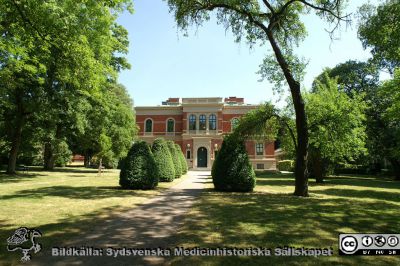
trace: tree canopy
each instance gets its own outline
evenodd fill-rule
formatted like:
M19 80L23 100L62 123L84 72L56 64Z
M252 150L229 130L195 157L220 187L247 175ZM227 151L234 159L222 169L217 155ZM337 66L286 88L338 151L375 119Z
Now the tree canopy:
M324 81L326 74L331 78L337 78L337 82L339 89L344 92L351 97L355 94L357 94L371 90L376 89L379 81L379 70L376 65L369 62L361 62L352 60L346 61L348 62L341 63L332 68L326 68L315 80L313 84L313 90L317 85L317 81Z
M316 79L314 91L305 95L306 105L306 109L309 121L311 175L315 177L318 182L322 182L323 178L327 173L329 169L341 162L354 162L357 157L366 153L365 140L366 140L365 125L365 116L366 104L363 100L361 95L355 95L351 98L345 92L338 89L337 78L330 78L325 72L325 78L321 81Z
M2 37L0 41L0 76L2 91L0 95L2 121L8 121L10 126L5 130L7 134L4 141L9 149L8 173L14 173L17 158L23 137L24 128L31 127L40 131L43 137L41 141L45 144L45 166L53 168L55 150L61 141L66 138L72 130L83 130L85 112L88 110L89 98L99 97L107 88L116 84L118 70L129 67L125 57L128 48L127 31L116 23L117 15L125 9L132 10L130 0L96 1L78 1L66 0L54 2L32 1L14 1L0 0L0 15L1 19L0 30ZM104 147L109 147L105 136L98 136Z
M360 19L358 31L359 37L363 44L364 48L371 48L371 52L375 61L383 68L388 69L393 75L395 67L400 67L400 2L397 0L386 0L376 8L370 4L363 5L360 9L359 16L360 14Z

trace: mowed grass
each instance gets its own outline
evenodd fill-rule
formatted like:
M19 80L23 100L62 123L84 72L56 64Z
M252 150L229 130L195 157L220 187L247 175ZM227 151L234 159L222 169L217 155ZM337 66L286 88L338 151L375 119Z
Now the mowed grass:
M156 195L165 189L182 181L184 177L169 183L159 183L156 190L124 190L119 187L119 170L106 170L101 176L97 176L97 170L80 167L67 167L57 169L51 172L42 171L38 169L12 176L0 174L0 240L5 244L8 237L19 227L24 226L38 229L44 234L40 241L44 247L50 247L62 244L70 238L78 236L80 232L88 230L101 219L106 219L126 210L134 207L147 199ZM18 262L20 252L2 252L0 254L0 265L4 262Z
M178 234L176 245L187 247L264 247L273 249L284 246L318 248L334 248L334 257L280 257L276 256L266 257L176 257L171 260L173 265L400 265L399 256L371 257L348 257L338 256L338 233L400 233L400 183L385 178L344 176L328 178L325 184L319 185L311 180L309 189L311 193L309 198L302 198L290 196L294 189L294 177L289 174L260 174L257 179L257 185L254 193L226 193L214 191L211 178L207 180L208 188L186 219L185 225Z

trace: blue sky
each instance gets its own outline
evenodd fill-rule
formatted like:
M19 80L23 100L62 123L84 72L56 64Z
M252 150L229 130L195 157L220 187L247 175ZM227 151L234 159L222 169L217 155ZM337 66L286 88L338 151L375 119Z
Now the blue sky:
M269 45L257 46L250 50L246 43L235 43L231 34L213 20L198 28L192 27L189 33L189 37L184 37L182 32L177 29L173 15L169 14L167 4L161 0L135 0L134 5L135 11L134 15L126 13L122 14L118 21L128 30L130 44L128 58L132 68L121 73L119 81L126 86L136 106L158 105L169 97L224 97L233 96L244 97L247 103L255 104L270 100L276 103L281 97L273 94L272 85L267 81L259 82L260 77L256 73L263 58L269 54ZM340 39L332 42L325 30L328 25L312 14L303 18L308 31L308 36L296 52L309 61L304 82L304 87L309 87L315 77L326 67L331 67L351 59L365 61L370 57L370 53L363 50L360 42L357 37L357 25L355 20L350 27L343 27L339 35ZM358 6L367 1L356 0L350 3L347 12L355 13Z

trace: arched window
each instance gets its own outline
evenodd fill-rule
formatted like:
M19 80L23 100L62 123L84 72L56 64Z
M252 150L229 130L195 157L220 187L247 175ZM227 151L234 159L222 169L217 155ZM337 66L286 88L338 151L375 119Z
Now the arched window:
M202 130L206 130L206 115L203 114L199 116L199 129Z
M233 118L231 121L231 131L232 131L237 127L239 123L239 119L237 118Z
M216 115L212 114L209 117L209 130L216 130L216 124L217 126L216 122L217 124L216 120L217 121L216 119Z
M145 122L145 130L146 134L148 132L152 132L153 130L153 121L151 119L147 119Z
M175 124L173 119L168 119L167 122L167 132L170 133L171 133L175 131L174 126L175 128Z
M196 130L196 116L193 114L192 113L189 117L189 130Z

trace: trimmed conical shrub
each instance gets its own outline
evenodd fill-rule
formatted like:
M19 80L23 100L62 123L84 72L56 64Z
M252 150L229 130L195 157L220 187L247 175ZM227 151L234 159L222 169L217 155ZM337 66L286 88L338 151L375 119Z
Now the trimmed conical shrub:
M158 173L157 173L159 181L166 182L170 182L174 180L175 176L175 171L173 162L172 157L166 142L164 139L159 138L154 141L152 147L152 151L157 167Z
M158 183L157 172L157 166L152 153L148 144L142 141L140 141L133 144L128 153L127 157L125 158L121 168L119 184L124 188L133 189L152 189L156 187Z
M182 175L186 174L187 173L187 169L188 169L186 160L184 155L182 151L180 146L177 144L175 144L175 147L178 153L180 162L181 164Z
M181 163L179 158L179 154L175 146L173 141L167 141L167 144L171 154L174 166L175 172L175 178L177 178L181 177L182 173L182 168Z
M222 191L231 191L244 192L253 191L256 183L255 173L248 157L245 146L244 141L230 134L229 136L225 137L212 168L212 176L215 189Z

